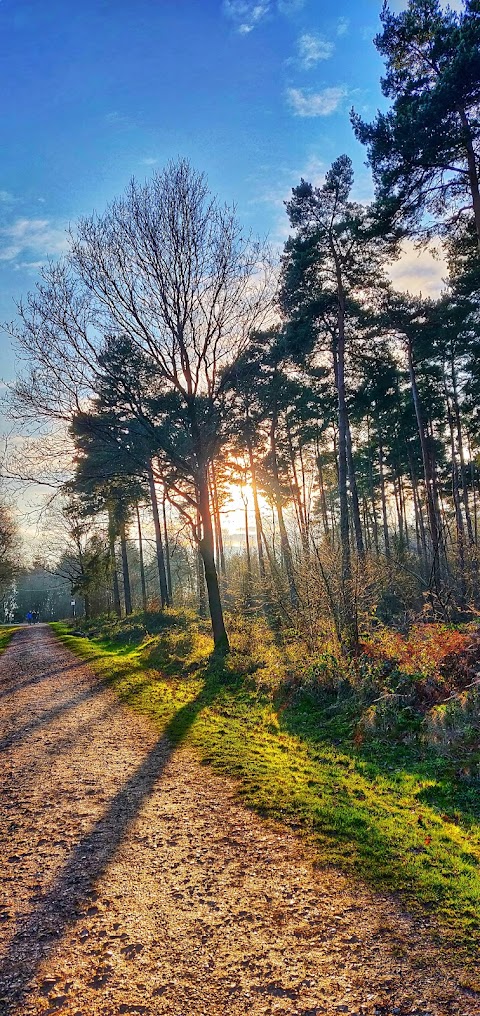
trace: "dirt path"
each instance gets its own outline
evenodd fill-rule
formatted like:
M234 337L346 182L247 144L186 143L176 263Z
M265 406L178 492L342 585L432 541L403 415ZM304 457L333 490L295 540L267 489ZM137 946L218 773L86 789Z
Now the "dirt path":
M2 869L0 991L0 1013L6 1016L54 1013L89 1016L143 1013L152 1016L219 1016L223 1014L363 1014L375 1016L480 1015L480 998L441 966L421 926L401 912L391 899L374 895L336 873L315 870L309 852L293 834L246 811L234 801L234 787L214 776L185 750L172 753L166 741L158 741L148 722L123 708L86 667L56 642L46 625L20 629L0 661L0 742L3 781L0 862Z

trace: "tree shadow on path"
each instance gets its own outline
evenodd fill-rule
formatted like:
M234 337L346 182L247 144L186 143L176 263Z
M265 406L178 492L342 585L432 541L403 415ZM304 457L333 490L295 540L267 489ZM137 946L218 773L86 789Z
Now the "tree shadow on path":
M17 744L28 738L36 732L49 725L67 713L75 709L83 703L96 696L101 695L104 690L100 685L97 687L91 687L85 690L79 690L78 694L55 706L42 712L36 717L15 730L7 734L4 738L0 739L0 754Z
M16 681L14 686L9 682L8 677L4 678L0 677L0 685L5 685L0 691L0 700L11 698L12 694L29 689L36 686L40 686L45 681L57 675L65 676L70 675L71 671L78 669L84 669L92 662L99 658L99 656L90 657L88 663L84 660L80 660L73 663L69 662L60 667L48 670L30 677L24 681Z
M62 935L81 918L86 904L95 897L96 887L144 803L152 793L177 745L181 742L200 711L214 699L218 686L207 683L197 697L177 712L164 731L161 738L112 800L108 808L90 831L80 839L50 889L31 912L22 919L0 963L0 1001L2 1016L20 1015L22 1002L38 969L58 944Z

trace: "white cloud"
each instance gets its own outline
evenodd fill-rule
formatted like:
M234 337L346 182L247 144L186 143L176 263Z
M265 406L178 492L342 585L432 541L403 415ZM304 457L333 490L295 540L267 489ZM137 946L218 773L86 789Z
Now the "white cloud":
M388 273L395 289L415 295L436 298L444 287L443 280L447 274L446 264L442 256L434 256L433 251L428 249L419 252L412 241L406 240L403 244L402 257L389 268Z
M33 255L35 262L40 258L46 258L50 256L58 256L65 252L68 246L68 236L65 228L56 225L47 219L38 219L20 218L9 226L0 230L0 261L13 261L21 255L28 254ZM27 257L25 264L31 266L33 259Z
M297 88L291 88L287 89L287 100L294 115L302 117L309 117L326 116L330 115L336 111L347 94L347 90L342 86L337 86L333 87L328 87L318 92L309 92L305 90Z
M0 190L0 203L5 204L9 204L14 203L16 199L14 197L11 193L5 190Z
M302 178L310 182L315 186L320 186L323 184L325 177L325 162L315 154L311 153L308 157L303 167L300 171L296 170L294 174L295 180L297 182Z
M149 166L153 166L157 164L158 163L158 159L153 157L146 157L141 160L141 164L144 165Z
M26 261L15 261L14 271L21 271L37 273L45 264L45 259L40 260Z
M339 37L344 35L348 32L350 24L350 20L345 17L340 17L337 22L337 26L336 33Z
M241 34L249 34L257 25L271 10L271 4L270 0L224 0L222 9L226 17L233 21L237 31Z
M278 4L277 4L279 13L284 15L289 16L295 13L300 10L304 7L305 0L278 0Z
M320 61L325 60L330 58L335 48L333 43L328 41L321 37L307 33L303 33L298 39L297 46L301 65L307 70L314 66Z
M223 14L234 23L236 31L242 35L249 35L268 15L277 14L292 16L303 8L305 0L223 0L222 7Z

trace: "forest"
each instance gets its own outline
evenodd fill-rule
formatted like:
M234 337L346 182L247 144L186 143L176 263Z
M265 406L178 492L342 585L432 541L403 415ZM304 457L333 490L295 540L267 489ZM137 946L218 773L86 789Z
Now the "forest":
M296 629L311 650L325 641L340 653L357 653L373 625L404 626L417 618L450 622L468 617L478 606L479 421L478 314L480 203L478 170L479 26L477 4L468 2L462 15L443 11L437 2L413 2L398 16L385 6L376 45L386 64L382 87L391 107L368 124L352 111L353 130L364 146L376 188L376 200L366 206L355 201L352 164L343 154L333 162L320 187L302 179L285 205L291 232L279 262L266 244L245 233L232 208L222 206L210 193L204 176L182 159L143 184L135 182L102 213L82 220L72 229L67 257L43 269L41 281L19 306L19 320L11 326L26 366L14 389L14 412L22 419L65 427L74 450L74 471L63 484L64 514L69 527L71 591L83 595L86 615L110 612L129 615L155 597L161 607L188 605L210 615L215 646L229 647L222 607L248 614L268 607L281 628ZM407 240L436 245L445 261L445 288L437 301L395 291L386 274ZM243 546L225 555L221 515L233 491L244 512ZM155 589L147 590L139 505L147 505L153 521L158 574ZM134 553L139 578L133 597L128 552Z
M360 203L350 157L339 152L319 183L299 178L283 208L289 236L281 252L243 227L233 206L216 199L202 171L180 157L142 182L134 178L123 194L71 227L67 254L43 267L38 284L19 302L16 320L6 325L23 365L9 395L10 415L31 434L44 434L27 470L29 480L49 470L57 476L53 511L56 552L21 572L14 518L5 506L0 512L0 573L5 621L21 620L29 606L54 623L59 638L100 672L125 702L161 721L173 745L187 740L215 771L241 780L243 800L258 812L310 830L323 862L357 873L376 887L400 890L415 913L418 903L439 915L449 942L473 950L480 934L478 903L480 727L480 1L467 0L453 9L435 0L410 0L399 13L384 5L375 45L384 63L385 110L367 122L354 107L349 117L374 182L374 200ZM396 290L389 274L408 249L433 252L443 269L443 288L437 299Z

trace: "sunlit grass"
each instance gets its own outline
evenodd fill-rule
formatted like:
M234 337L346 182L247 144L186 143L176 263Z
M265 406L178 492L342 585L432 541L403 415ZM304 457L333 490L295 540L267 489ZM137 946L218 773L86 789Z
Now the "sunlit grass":
M458 762L443 758L421 743L394 743L386 737L359 744L354 737L359 711L354 699L337 700L304 691L285 693L285 658L265 629L263 646L259 629L252 636L239 626L232 636L233 652L225 659L216 658L207 631L183 614L177 620L172 611L161 634L152 635L139 644L118 646L112 638L79 638L70 636L65 626L53 625L60 637L114 687L123 701L149 715L174 743L187 742L216 772L235 777L242 800L260 813L303 828L316 845L320 864L333 865L360 876L374 887L398 891L408 907L426 909L437 918L443 935L474 953L480 941L480 806L478 788L458 775Z
M5 626L0 626L0 654L4 651L10 642L14 633L16 629L15 627Z

